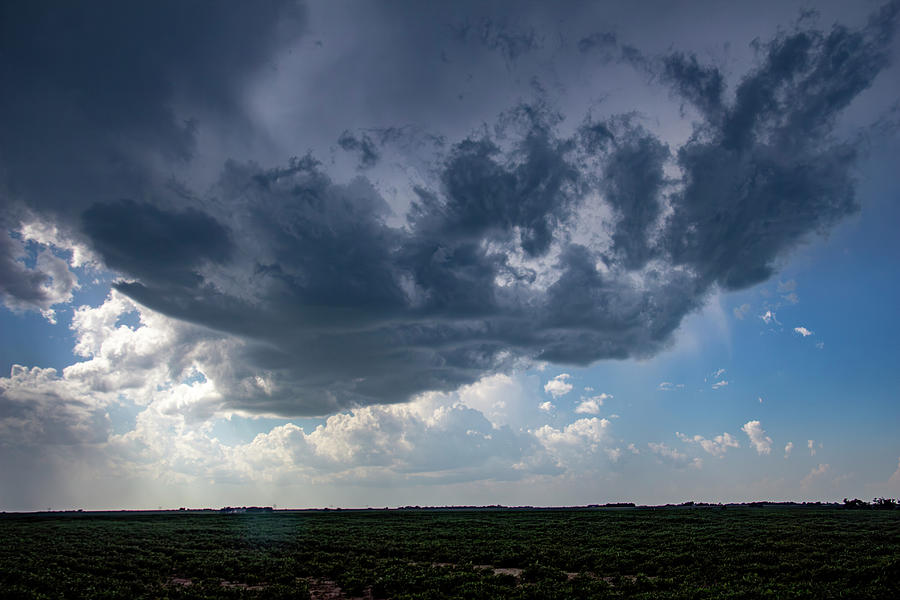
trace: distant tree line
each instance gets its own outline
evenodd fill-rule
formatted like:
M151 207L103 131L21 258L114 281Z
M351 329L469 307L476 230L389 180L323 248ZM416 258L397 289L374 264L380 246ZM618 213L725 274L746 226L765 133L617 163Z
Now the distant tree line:
M268 506L266 507L253 506L247 507L246 506L240 507L235 507L227 506L219 509L219 513L230 514L257 513L268 512L273 512L273 507Z
M900 508L900 499L882 498L874 498L871 503L866 502L857 498L850 500L846 498L843 499L843 507L850 509L877 509L894 510Z

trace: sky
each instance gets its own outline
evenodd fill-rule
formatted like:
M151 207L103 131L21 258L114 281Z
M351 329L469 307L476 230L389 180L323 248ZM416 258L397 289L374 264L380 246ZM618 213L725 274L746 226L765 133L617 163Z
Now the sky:
M0 511L225 506L576 505L611 502L830 500L900 496L900 270L900 174L900 2L403 2L101 2L37 2L0 4L0 454Z

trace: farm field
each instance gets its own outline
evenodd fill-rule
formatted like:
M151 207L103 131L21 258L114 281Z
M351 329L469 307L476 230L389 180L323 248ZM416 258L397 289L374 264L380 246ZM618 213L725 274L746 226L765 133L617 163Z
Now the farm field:
M310 511L233 514L206 512L20 514L0 515L0 595L4 598L478 598L900 598L900 511L794 507L583 509L526 509Z

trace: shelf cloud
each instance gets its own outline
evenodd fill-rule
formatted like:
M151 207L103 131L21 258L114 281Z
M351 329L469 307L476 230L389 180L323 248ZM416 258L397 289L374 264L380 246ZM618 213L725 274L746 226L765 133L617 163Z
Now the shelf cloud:
M357 161L352 176L332 171L333 150L315 147L279 164L241 156L222 161L205 187L190 177L192 165L203 163L203 135L225 122L238 139L260 139L244 94L276 54L303 41L307 14L302 6L280 1L252 7L173 2L146 8L100 3L48 13L24 4L4 6L2 42L4 85L17 93L1 95L4 230L16 232L29 219L54 224L119 276L114 289L144 306L185 323L176 345L225 340L206 361L224 405L254 414L325 415L350 407L402 402L421 392L451 390L521 364L543 361L567 365L654 355L669 346L686 315L700 308L714 290L739 290L769 279L781 258L811 235L827 230L858 210L853 169L861 142L836 136L838 117L884 70L900 4L888 3L858 30L839 26L823 32L801 24L758 44L758 62L731 85L721 68L679 49L657 56L599 32L568 48L580 60L605 60L595 52L618 56L685 103L698 116L686 141L665 140L634 114L570 114L543 93L501 108L483 127L461 132L422 158L425 174L403 182L410 194L399 205L372 174L391 152L392 137L361 133L357 116L349 114L336 145ZM0 236L0 288L9 307L50 307L49 265L20 262L21 236ZM458 43L475 40L476 52L499 53L507 69L517 69L549 44L530 29L489 19L448 31ZM398 82L418 106L421 64L411 64ZM758 452L769 452L767 443L751 421L745 429ZM440 54L422 35L414 39L425 45L409 61ZM333 92L324 89L318 101L327 105Z

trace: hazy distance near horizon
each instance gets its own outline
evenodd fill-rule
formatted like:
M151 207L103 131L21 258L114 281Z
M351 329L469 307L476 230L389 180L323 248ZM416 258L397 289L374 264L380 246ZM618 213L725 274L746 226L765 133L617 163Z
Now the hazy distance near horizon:
M660 504L686 501L823 500L900 496L900 302L899 239L900 2L613 3L563 2L354 3L273 1L261 3L172 2L4 3L0 15L0 510L369 506Z

